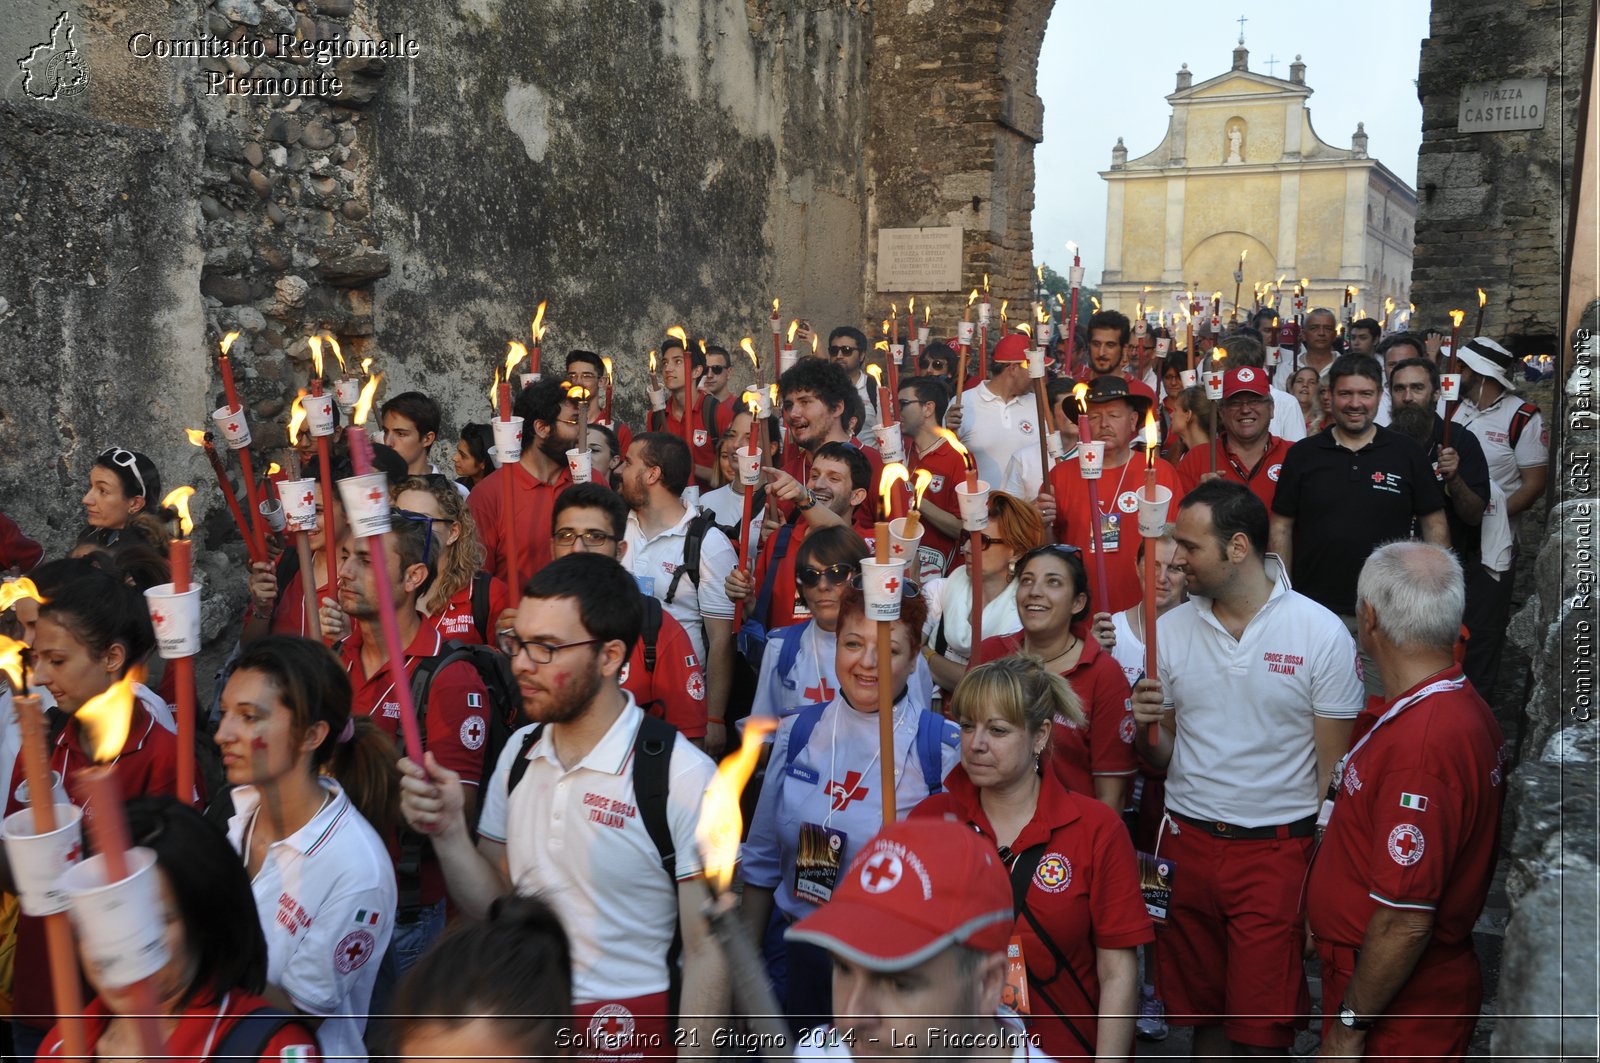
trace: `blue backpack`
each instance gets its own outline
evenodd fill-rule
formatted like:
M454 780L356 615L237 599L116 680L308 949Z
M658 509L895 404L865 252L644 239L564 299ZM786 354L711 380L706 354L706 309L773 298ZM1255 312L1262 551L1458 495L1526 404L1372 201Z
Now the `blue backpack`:
M959 748L959 729L955 723L924 709L919 717L915 748L929 795L943 792L942 747ZM828 703L818 703L807 706L797 714L789 738L784 766L786 772L791 768L798 753L803 750ZM790 640L797 645L798 640Z

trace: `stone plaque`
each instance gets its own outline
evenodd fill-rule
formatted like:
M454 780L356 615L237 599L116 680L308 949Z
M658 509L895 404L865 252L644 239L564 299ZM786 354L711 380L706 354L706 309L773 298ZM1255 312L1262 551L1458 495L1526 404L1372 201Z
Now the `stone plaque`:
M1547 95L1547 78L1528 78L1469 84L1461 90L1458 132L1469 133L1542 129L1545 123L1545 106Z
M956 291L961 289L962 244L963 230L958 226L878 230L876 290L880 292L917 292Z

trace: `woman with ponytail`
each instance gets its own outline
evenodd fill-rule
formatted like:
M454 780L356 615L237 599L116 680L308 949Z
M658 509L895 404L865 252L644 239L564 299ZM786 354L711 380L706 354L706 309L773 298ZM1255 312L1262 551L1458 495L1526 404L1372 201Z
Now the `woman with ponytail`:
M278 1006L323 1019L318 1032L324 1056L365 1059L364 1032L372 989L393 930L397 893L392 864L378 831L390 831L396 806L394 742L368 720L351 716L351 686L337 658L318 642L292 636L266 636L246 646L224 691L217 739L234 803L228 834L247 871L268 947L267 998Z

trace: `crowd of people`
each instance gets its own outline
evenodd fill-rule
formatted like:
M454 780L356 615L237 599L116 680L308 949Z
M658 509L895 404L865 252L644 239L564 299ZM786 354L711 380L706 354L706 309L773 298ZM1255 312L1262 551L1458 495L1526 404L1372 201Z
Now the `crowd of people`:
M1380 1059L1464 1056L1482 993L1470 935L1495 867L1507 755L1491 711L1511 601L1517 519L1544 491L1548 439L1538 409L1517 395L1519 362L1490 337L1470 339L1445 362L1437 339L1311 310L1300 329L1268 312L1185 353L1113 310L1045 353L1014 332L982 351L928 344L887 394L863 371L874 352L853 325L781 373L772 418L746 410L724 348L668 336L645 424L613 417L603 359L584 350L516 393L522 455L499 464L489 424L463 424L450 444L440 404L415 390L386 399L373 463L389 485L391 530L357 537L338 494L320 497L307 555L281 541L238 576L249 602L196 730L197 787L178 793L177 671L162 667L143 591L167 581L172 520L154 461L116 446L92 463L77 547L56 559L0 514L0 568L33 581L3 620L28 650L32 690L3 693L0 771L8 814L27 805L12 698L30 692L46 701L50 762L69 801L92 758L78 709L135 674L132 727L114 764L136 844L154 851L171 957L150 983L168 1052L203 1059L747 1056L765 1054L733 1005L764 981L804 1058L894 1055L1117 1059L1188 1025L1196 1057L1284 1054L1312 1019L1306 965L1320 969L1323 1054ZM769 732L747 791L736 893L759 971L737 965L708 921L698 820L717 765L755 719ZM866 605L861 564L875 553L885 426L898 424L909 472L927 471L919 541L885 645ZM10 1057L64 1055L41 924L5 896ZM84 1019L96 1058L137 1054L141 995L91 976ZM964 529L956 492L970 460L988 491L986 528ZM1159 535L1140 534L1138 493L1149 473L1172 497ZM325 458L303 453L305 477L355 473L342 426ZM420 762L401 743L409 701L423 742ZM593 475L575 484L568 454L587 441ZM739 479L739 452L760 450L760 484ZM1191 375L1196 361L1223 374L1219 398ZM1078 450L1103 444L1098 478L1085 478ZM1050 358L1039 398L1027 363ZM1459 400L1442 397L1450 367L1459 366Z

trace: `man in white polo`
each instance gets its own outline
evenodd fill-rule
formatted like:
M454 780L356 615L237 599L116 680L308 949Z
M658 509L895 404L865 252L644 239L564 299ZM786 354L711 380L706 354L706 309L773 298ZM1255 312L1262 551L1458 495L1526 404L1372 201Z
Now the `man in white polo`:
M632 578L616 561L596 554L576 553L552 562L535 575L518 605L513 629L501 633L501 647L510 656L527 715L539 730L524 727L510 738L486 788L476 847L465 821L459 779L429 758L426 768L401 760L402 811L411 827L431 837L456 905L471 918L483 918L494 900L510 890L542 896L556 910L571 939L576 1054L603 1059L671 1054L674 1029L669 1001L671 944L676 930L682 939L681 1027L706 1046L727 1005L727 983L722 956L701 915L704 899L696 827L701 799L715 771L712 761L679 734L672 733L667 766L664 815L675 856L672 882L667 877L662 847L650 834L645 796L636 787L646 746L639 731L652 723L617 682L642 626L642 606Z
M996 343L991 359L989 378L964 392L958 405L952 406L946 416L946 424L954 430L977 464L980 479L997 488L1003 481L1005 470L1013 454L1026 447L1037 448L1038 433L1048 427L1039 425L1037 407L1032 395L1032 382L1027 370L1028 336L1013 332Z
M1175 866L1169 922L1158 930L1156 987L1174 1024L1195 1026L1195 1057L1283 1054L1310 1005L1302 964L1304 913L1300 892L1313 847L1319 803L1365 698L1355 670L1356 646L1339 617L1290 588L1280 563L1267 552L1269 515L1259 498L1243 485L1221 479L1204 482L1183 498L1177 518L1175 563L1183 569L1191 599L1162 617L1158 626L1158 676L1138 683L1133 700L1138 746L1151 764L1168 770L1160 855ZM1158 743L1148 742L1151 723L1160 723Z

